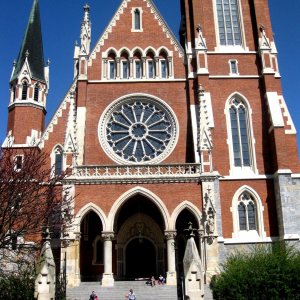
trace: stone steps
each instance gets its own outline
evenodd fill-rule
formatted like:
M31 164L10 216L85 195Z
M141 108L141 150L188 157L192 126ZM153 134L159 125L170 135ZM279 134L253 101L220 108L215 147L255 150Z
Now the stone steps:
M79 287L67 289L67 300L88 300L91 293L93 290L98 296L99 300L121 300L126 299L125 296L129 291L130 288L132 288L138 300L153 300L157 299L164 300L177 300L177 291L175 286L160 285L154 286L156 287L147 286L144 281L116 281L114 287L102 287L100 283L90 282L92 283L85 282L81 283Z
M125 296L129 291L130 288L132 288L138 300L177 300L177 293L176 286L156 285L155 287L147 286L144 281L116 281L113 287L102 287L99 282L82 282L79 287L71 288L67 288L67 300L89 300L89 296L94 290L98 297L99 300L126 300ZM212 300L213 298L210 290L208 285L205 285L205 300Z

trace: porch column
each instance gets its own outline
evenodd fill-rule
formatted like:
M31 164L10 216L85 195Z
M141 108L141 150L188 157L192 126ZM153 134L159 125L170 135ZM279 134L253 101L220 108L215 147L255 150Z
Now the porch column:
M74 287L79 286L81 281L80 278L80 269L79 265L80 259L80 237L81 237L80 233L76 233L74 239L69 241L63 241L61 247L62 245L61 258L61 267L62 273L65 268L66 275L68 279L67 282L67 287L71 288Z
M176 285L177 283L176 264L175 247L176 249L175 242L176 231L166 231L165 234L167 241L167 252L168 268L166 282L167 285Z
M114 286L114 280L112 270L112 241L114 237L114 233L112 232L104 232L103 231L102 236L104 240L104 271L102 279L102 286Z

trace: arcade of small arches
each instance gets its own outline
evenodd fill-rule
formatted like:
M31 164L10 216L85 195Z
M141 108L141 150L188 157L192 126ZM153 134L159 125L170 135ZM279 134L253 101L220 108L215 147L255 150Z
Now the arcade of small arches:
M173 78L173 52L165 48L153 49L155 48L149 48L145 49L135 48L131 50L125 48L118 50L111 48L102 54L102 61L103 59L102 67L103 71L102 75L104 79L110 80L123 79L169 79Z
M169 285L176 285L178 275L183 273L183 259L187 239L184 231L190 221L199 233L202 227L202 213L197 206L189 201L184 201L178 205L170 215L164 203L153 193L143 188L131 190L118 199L112 207L107 217L100 207L92 203L85 205L76 215L73 234L77 234L73 245L66 248L67 256L73 258L67 262L68 276L70 285L76 285L83 281L97 281L101 279L103 285L109 286L113 285L114 280L130 280L138 278L146 278L162 274L166 276ZM261 217L257 214L261 208L249 191L243 190L239 198L233 201L237 211L236 218L237 223L244 222L238 226L248 226L252 230L256 228L261 231ZM203 255L201 243L200 235L196 241L199 252ZM245 209L241 213L241 204Z

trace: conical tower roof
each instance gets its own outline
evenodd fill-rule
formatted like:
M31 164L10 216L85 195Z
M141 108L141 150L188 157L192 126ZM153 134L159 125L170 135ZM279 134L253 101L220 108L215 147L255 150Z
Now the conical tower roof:
M28 23L18 57L13 75L11 81L18 77L21 70L27 57L32 77L40 81L45 81L44 68L44 59L43 48L41 27L40 14L38 0L34 0L29 19Z

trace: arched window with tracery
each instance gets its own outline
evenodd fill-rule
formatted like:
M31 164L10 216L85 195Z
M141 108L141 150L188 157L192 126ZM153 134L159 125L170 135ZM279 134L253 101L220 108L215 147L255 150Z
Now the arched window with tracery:
M238 189L233 197L232 201L232 205L230 209L232 213L233 221L233 227L232 238L238 242L242 241L245 242L254 242L261 241L266 239L266 233L264 229L264 207L261 199L257 192L248 186L243 186Z
M257 217L257 210L256 203L253 197L247 192L245 192L240 195L238 202L238 214L239 230L243 231L258 230Z
M22 84L22 98L20 99L24 100L27 100L28 88L28 83L25 79Z
M239 97L234 97L230 100L229 107L230 128L231 134L231 145L233 157L233 167L251 167L253 163L253 160L251 156L252 139L251 134L250 121L248 108L245 104Z

